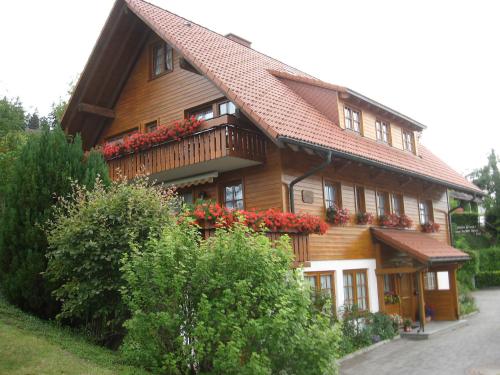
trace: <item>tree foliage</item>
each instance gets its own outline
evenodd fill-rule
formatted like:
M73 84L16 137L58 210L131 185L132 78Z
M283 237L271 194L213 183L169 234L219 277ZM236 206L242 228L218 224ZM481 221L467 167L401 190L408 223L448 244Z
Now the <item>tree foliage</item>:
M52 213L56 197L68 194L71 188L71 180L80 181L85 177L86 181L90 181L99 175L107 181L108 177L107 167L101 157L100 163L95 163L95 156L92 156L92 165L86 162L79 137L69 141L63 131L58 127L52 130L45 127L40 132L30 133L25 144L19 149L16 157L12 162L9 178L3 187L3 207L0 218L0 284L3 292L9 300L22 308L46 317L51 316L58 309L51 295L51 286L42 277L41 273L45 271L46 265L47 239L42 227Z
M0 99L0 140L4 139L5 136L9 133L23 131L25 127L25 111L19 99L9 99L6 97Z
M488 193L484 200L483 204L486 210L486 221L495 229L497 237L500 233L500 180L499 159L494 150L491 150L487 163L485 166L474 171L470 176L475 184Z
M299 271L291 269L292 257L289 243L283 239L274 249L266 235L255 233L239 224L230 229L219 229L214 237L202 242L191 225L172 223L164 228L161 238L152 240L144 252L133 252L122 269L128 286L124 290L125 299L132 312L132 318L125 323L128 331L123 348L124 355L134 363L147 367L156 373L171 374L267 374L289 373L294 374L331 374L336 372L334 361L338 342L337 328L331 326L329 317L318 313L312 307L308 289L304 285Z
M111 346L120 342L123 335L123 322L129 316L127 307L122 303L120 289L124 285L120 270L122 258L135 251L139 251L147 240L158 236L161 227L171 220L170 205L172 198L164 193L160 189L148 187L145 181L129 184L124 181L112 184L107 190L101 183L91 190L76 186L69 198L60 200L54 216L48 227L48 239L51 250L48 255L49 260L46 277L58 286L54 293L57 300L63 304L58 318L86 328L101 342Z

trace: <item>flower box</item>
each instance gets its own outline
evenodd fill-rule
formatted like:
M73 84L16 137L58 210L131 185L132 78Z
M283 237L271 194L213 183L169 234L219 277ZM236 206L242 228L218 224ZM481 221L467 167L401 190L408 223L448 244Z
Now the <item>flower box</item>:
M350 219L348 210L344 208L341 208L334 206L332 207L327 208L326 213L326 221L335 225L343 225L349 222Z
M371 213L366 212L362 213L360 212L356 214L356 223L360 225L368 225L373 224L374 220L374 215Z
M428 223L422 224L421 227L422 232L427 233L431 233L438 232L440 228L440 225L436 223L432 222L430 222Z
M126 138L122 141L105 143L101 150L105 159L109 160L131 153L146 150L156 145L174 140L179 140L184 137L193 133L203 124L203 120L198 120L192 117L181 120L183 121L175 121L172 126L161 125L155 130L148 133L135 133Z
M392 214L383 215L378 218L379 225L386 227L393 228L405 229L411 227L413 223L411 219L407 215L403 214L402 215L398 215L394 213L390 213Z

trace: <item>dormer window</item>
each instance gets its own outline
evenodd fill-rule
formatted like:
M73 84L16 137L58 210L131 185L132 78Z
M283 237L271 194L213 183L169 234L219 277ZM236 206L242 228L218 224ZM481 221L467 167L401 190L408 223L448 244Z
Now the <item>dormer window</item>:
M410 151L410 152L414 153L414 136L412 132L411 131L403 130L402 132L403 142L403 146L404 150Z
M344 107L344 116L345 128L353 131L359 133L361 133L361 114L360 112L349 107Z
M194 116L196 120L209 120L213 118L214 118L214 113L212 105L210 105L210 106L198 109L192 113L192 116Z
M389 125L388 123L383 121L377 120L375 124L376 128L376 134L377 140L389 144Z
M151 78L156 78L173 70L173 51L172 47L168 43L160 42L153 45L151 49L151 62L152 60L151 69Z

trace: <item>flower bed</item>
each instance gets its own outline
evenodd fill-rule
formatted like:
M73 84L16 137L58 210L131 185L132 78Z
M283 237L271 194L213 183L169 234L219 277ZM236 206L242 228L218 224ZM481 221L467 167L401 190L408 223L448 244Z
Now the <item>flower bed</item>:
M133 134L121 141L112 143L105 143L101 150L105 159L108 160L130 153L148 149L156 145L172 140L179 140L183 137L194 133L202 124L204 120L197 120L193 117L190 117L183 120L174 122L172 126L161 125L155 130L148 133L137 133Z
M440 225L436 223L432 222L430 222L428 223L422 224L421 227L422 231L426 233L431 233L438 232L440 227Z
M412 220L406 215L405 214L399 215L393 213L391 214L383 215L379 217L378 221L381 226L392 228L410 228L412 225Z
M386 292L384 295L384 300L385 304L399 304L400 302L400 297L394 292Z
M330 223L337 225L343 225L349 222L350 217L349 216L349 212L347 209L334 206L333 207L329 207L326 211L326 220Z
M194 206L192 210L188 215L194 219L195 223L201 226L211 225L217 227L229 227L238 222L242 223L257 231L266 228L273 232L296 232L306 234L322 234L326 233L327 227L326 223L318 217L307 214L297 214L286 212L282 212L275 209L269 209L264 211L248 210L231 210L213 202L203 202Z

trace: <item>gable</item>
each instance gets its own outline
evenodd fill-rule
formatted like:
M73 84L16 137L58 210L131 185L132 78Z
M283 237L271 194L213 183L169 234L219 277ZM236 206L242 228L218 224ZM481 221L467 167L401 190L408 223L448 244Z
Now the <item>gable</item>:
M151 54L152 46L162 40L155 34L151 33L142 50L126 82L117 102L114 107L115 117L104 128L98 139L97 143L101 143L108 138L137 128L143 132L145 124L155 120L160 124L169 124L176 120L184 118L186 110L219 99L224 96L218 88L204 76L193 72L186 67L182 67L182 56L174 49L173 54L173 71L151 80Z

